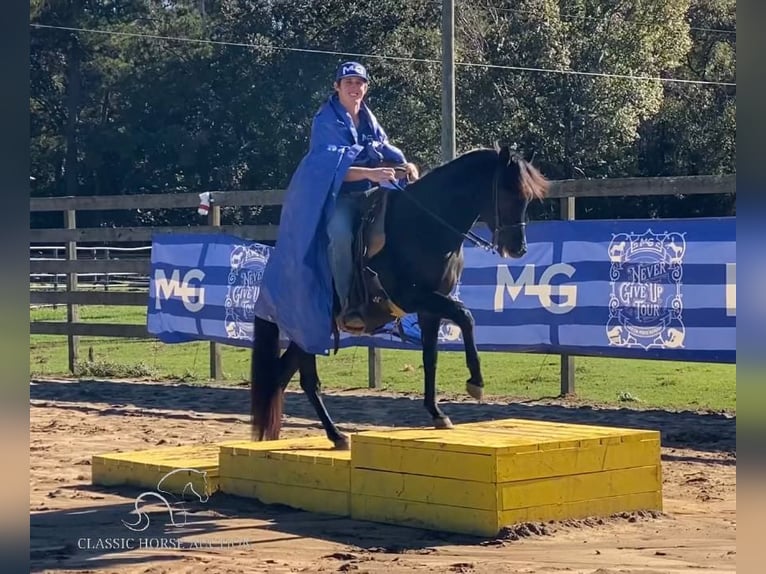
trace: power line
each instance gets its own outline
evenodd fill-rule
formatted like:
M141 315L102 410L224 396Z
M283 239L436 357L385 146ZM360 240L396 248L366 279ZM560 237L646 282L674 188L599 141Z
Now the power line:
M29 26L36 28L119 36L191 43L238 47L268 49L272 50L330 55L370 59L378 59L435 64L441 64L441 60L435 59L347 52L327 50L276 46L268 44L258 44L178 37L117 31L37 24L33 23ZM541 73L555 73L567 75L575 75L644 81L719 86L736 86L735 82L724 82L657 77L641 75L619 74L523 66L515 66L484 63L455 61L455 66L472 67Z

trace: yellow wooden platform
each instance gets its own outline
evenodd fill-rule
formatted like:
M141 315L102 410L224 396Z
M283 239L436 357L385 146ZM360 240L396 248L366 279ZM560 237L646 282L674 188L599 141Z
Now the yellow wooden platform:
M408 429L360 432L351 435L351 452L335 451L324 436L263 442L237 441L197 446L93 456L93 483L105 485L130 484L153 489L169 470L185 468L206 471L210 489L299 509L374 521L486 536L493 536L504 526L523 521L542 521L606 515L630 510L663 510L659 431L651 431L514 419L496 421L457 425L452 429ZM169 485L178 491L194 478L190 475L175 475Z
M458 425L452 430L410 429L381 432L363 432L352 436L351 514L354 518L481 535L494 535L504 526L519 522L568 519L642 509L662 510L659 432L509 419L484 423Z
M267 504L277 503L308 511L345 516L350 514L349 498L350 494L350 451L333 451L331 442L323 436L271 441L230 443L220 448L219 478L221 492L256 499Z
M109 486L129 485L156 491L160 488L164 491L176 494L182 494L187 484L191 482L197 492L203 494L200 489L206 486L208 496L218 489L219 443L187 446L160 448L137 451L93 455L91 463L92 484L96 485Z

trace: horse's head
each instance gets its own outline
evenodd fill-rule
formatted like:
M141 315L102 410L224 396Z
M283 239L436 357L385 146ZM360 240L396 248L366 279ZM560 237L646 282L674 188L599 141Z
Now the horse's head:
M492 242L497 248L501 256L517 258L522 257L527 251L526 234L526 213L529 202L535 199L543 199L547 194L550 183L534 166L510 150L507 145L498 150L498 164L492 182L491 200L484 208L481 217L492 231Z

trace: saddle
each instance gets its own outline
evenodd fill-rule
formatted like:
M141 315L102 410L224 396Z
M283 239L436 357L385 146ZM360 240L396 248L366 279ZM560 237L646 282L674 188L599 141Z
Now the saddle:
M355 330L344 324L342 316L337 319L337 329L356 335L371 334L393 320L403 316L407 313L397 306L391 299L381 283L377 273L369 267L369 262L384 248L386 241L385 220L388 203L391 190L379 186L360 194L360 209L362 216L356 228L353 252L353 268L348 308L361 316L365 326L363 330ZM407 176L408 181L417 176L405 166L396 166L397 172Z

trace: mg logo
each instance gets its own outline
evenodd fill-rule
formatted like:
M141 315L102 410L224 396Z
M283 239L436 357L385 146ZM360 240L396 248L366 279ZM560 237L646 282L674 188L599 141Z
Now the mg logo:
M173 270L170 278L166 277L165 270L157 269L154 277L155 291L155 309L161 309L161 299L167 300L173 297L179 297L187 311L194 313L199 312L205 306L205 289L200 285L206 274L201 269L192 269L186 272L181 280L180 270ZM197 285L192 284L192 281L198 281Z
M535 283L535 265L531 264L525 265L518 278L514 279L508 265L497 265L496 287L494 301L494 312L503 312L505 304L505 293L509 295L511 300L515 301L522 293L526 296L533 296L537 297L541 305L550 312L556 314L566 314L575 308L577 296L577 287L573 285L550 285L552 278L558 275L564 275L570 279L575 272L575 268L569 264L559 263L547 267L541 276L539 283ZM554 302L553 297L558 299Z

